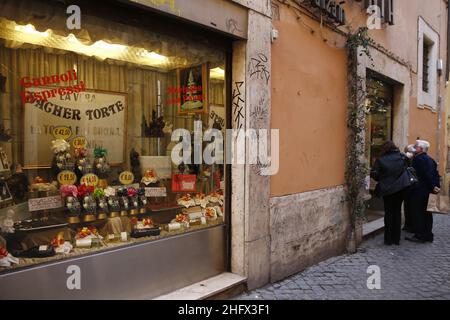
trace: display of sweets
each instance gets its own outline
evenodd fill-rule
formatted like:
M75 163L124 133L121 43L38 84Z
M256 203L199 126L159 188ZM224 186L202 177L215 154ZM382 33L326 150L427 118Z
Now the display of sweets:
M65 205L69 212L68 217L69 224L70 223L79 223L80 221L80 217L82 209L82 208L78 199L78 189L76 186L72 185L63 185L60 189L61 194L65 201Z
M111 218L113 218L119 216L121 208L119 197L116 195L116 191L115 189L111 187L107 187L104 191L105 195L107 199L109 214Z
M107 149L100 147L96 147L94 150L94 173L101 179L107 179L110 172L110 166L108 162L106 157L107 153Z
M93 226L88 226L78 230L78 231L73 242L73 246L77 248L89 248L98 247L102 246L102 241L103 239L99 234L98 230Z
M103 189L99 188L95 189L95 190L93 194L94 198L97 202L98 213L98 217L97 218L101 220L107 218L107 214L109 213L108 202L107 198Z
M79 179L84 175L93 172L93 168L91 163L88 157L88 151L87 149L83 147L79 147L74 150L76 162L75 160L75 171L77 175L78 179Z
M158 187L159 185L159 179L153 169L150 169L145 171L144 176L141 180L141 187Z
M218 217L216 209L213 207L208 207L204 209L204 216L205 216L207 220L212 221L217 220Z
M52 167L56 174L62 171L67 170L73 171L74 167L74 163L72 157L70 153L70 144L65 140L61 139L57 139L52 142L51 148L54 154L53 158Z
M78 187L78 195L82 203L83 211L83 220L86 221L91 221L95 220L95 216L97 209L97 203L93 196L94 188L95 187L89 186L85 186L87 185L83 184Z
M49 192L56 191L58 190L57 186L57 182L47 183L42 177L38 176L34 178L33 182L30 186L30 190L34 192Z
M139 204L139 200L138 191L133 187L128 187L127 190L128 195L130 204L130 209L131 207L130 213L131 215L135 215L139 213L139 208L140 208Z
M106 242L128 242L129 240L129 234L126 232L120 232L122 233L112 234L108 234L105 239Z
M130 200L128 197L128 192L127 188L122 187L117 190L117 194L120 200L121 213L120 211L121 216L125 216L128 215L128 211L130 208Z
M147 198L145 195L145 188L139 188L138 190L139 208L139 213L142 214L147 212L147 209L146 209L148 202Z

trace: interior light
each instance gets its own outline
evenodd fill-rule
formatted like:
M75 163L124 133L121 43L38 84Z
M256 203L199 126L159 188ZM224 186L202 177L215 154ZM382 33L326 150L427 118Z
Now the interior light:
M87 45L82 42L72 33L65 37L53 33L50 29L44 32L39 32L32 24L22 25L17 25L14 21L9 21L10 30L14 28L14 33L8 32L7 28L0 29L0 38L38 45L43 45L49 47L70 51L89 56L94 56L103 59L113 59L151 66L164 67L169 67L171 62L169 58L155 52L151 52L143 48L132 47L120 44L109 43L102 40L97 41L91 45Z
M168 62L168 58L162 55L158 54L154 52L147 52L147 57L156 61L158 61L162 63L164 63Z
M102 40L95 42L91 47L110 51L110 50L114 51L118 51L121 52L126 50L127 48L126 46L118 44L111 44L106 42Z
M21 32L30 34L44 37L48 37L49 36L49 32L48 31L42 32L37 31L33 25L32 24L28 24L24 26L22 25L16 25L15 28L16 31L20 31Z
M218 67L210 70L210 78L214 79L218 79L223 80L225 79L225 70L219 67Z

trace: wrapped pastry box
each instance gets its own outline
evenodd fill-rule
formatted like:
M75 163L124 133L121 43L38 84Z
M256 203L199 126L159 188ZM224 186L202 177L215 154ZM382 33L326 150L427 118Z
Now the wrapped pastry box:
M202 208L199 206L194 206L196 207L192 207L183 209L183 214L187 215L188 216L190 220L200 219L203 215Z
M134 229L131 234L131 237L134 238L139 238L153 236L159 236L161 231L159 227L155 226L154 227L145 229Z

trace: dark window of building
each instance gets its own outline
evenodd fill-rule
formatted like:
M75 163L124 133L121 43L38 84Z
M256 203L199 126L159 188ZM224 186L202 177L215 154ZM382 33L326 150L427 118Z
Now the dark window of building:
M428 93L429 91L429 80L430 70L429 66L430 62L431 44L428 42L424 40L423 45L423 62L422 83L422 89L423 91Z

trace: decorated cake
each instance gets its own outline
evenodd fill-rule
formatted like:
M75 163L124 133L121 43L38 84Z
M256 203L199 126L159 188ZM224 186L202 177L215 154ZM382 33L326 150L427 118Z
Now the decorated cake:
M149 169L144 173L144 177L141 180L141 186L144 187L158 187L159 185L159 179L153 169Z
M195 201L190 194L185 194L177 200L177 202L178 204L187 208L194 206L196 206L196 202Z

